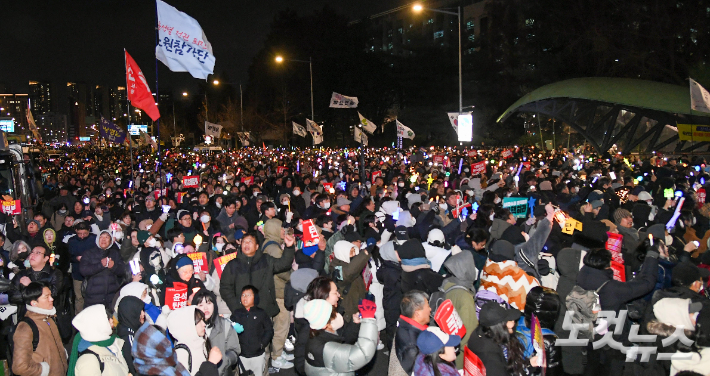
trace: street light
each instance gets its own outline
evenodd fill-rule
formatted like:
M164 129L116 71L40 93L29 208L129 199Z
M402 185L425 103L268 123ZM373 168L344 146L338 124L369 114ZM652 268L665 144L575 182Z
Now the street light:
M412 8L413 12L418 13L424 11L428 11L452 15L456 15L458 19L458 54L459 76L459 114L463 113L462 112L462 51L461 28L461 10L460 6L456 7L457 11L455 12L439 9L424 8L422 4L414 4Z
M220 81L218 80L214 80L213 83L215 85L219 85Z
M184 97L188 96L188 93L187 92L183 92L182 94Z
M222 84L228 85L232 85L234 86L239 85L240 95L240 112L241 130L244 131L243 122L243 96L242 87L241 83L229 83L227 82ZM213 83L216 86L220 84L220 80L214 80Z
M282 63L283 61L287 61L305 63L309 64L310 79L311 109L311 120L315 122L314 113L314 108L313 85L312 63L312 59L310 56L308 61L303 60L289 59L285 59L279 55L274 59L278 63Z

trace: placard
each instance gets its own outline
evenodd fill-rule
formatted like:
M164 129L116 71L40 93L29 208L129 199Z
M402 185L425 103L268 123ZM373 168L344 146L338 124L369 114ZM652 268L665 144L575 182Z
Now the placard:
M382 173L382 171L377 171L373 172L371 177L372 183L374 183L376 178L379 177L381 177Z
M464 376L486 376L486 370L484 365L480 358L475 354L466 346L464 348L464 364L463 368Z
M568 218L565 222L563 228L562 227L562 232L569 235L573 235L574 231L574 230L581 231L582 231L582 223L578 221L573 218Z
M21 214L21 201L19 200L11 200L7 201L2 201L2 212L9 215L17 215Z
M254 177L252 176L248 177L243 177L241 178L241 182L248 186L252 185L254 181Z
M513 156L513 154L512 150L508 149L507 149L502 152L501 156L505 159L509 158Z
M214 260L213 262L215 266L218 276L221 280L221 276L228 262L236 258L237 254L237 252L233 252L233 253L228 254L215 259Z
M183 188L198 188L199 186L199 180L200 180L199 176L184 176L182 179Z
M626 282L625 269L624 263L620 263L615 261L611 261L611 268L613 272L613 279L617 281L624 282Z
M194 252L186 254L193 262L194 268L194 274L197 274L201 272L209 273L209 269L207 261L206 252Z
M167 188L165 188L161 190L155 190L154 192L154 196L157 201L161 196L167 196Z
M468 156L471 157L473 157L477 155L477 151L473 150L469 150L468 152Z
M486 166L485 161L482 161L471 165L471 170L470 168L471 174L472 176L477 175L482 173L486 170Z
M607 232L608 239L605 245L606 249L611 252L612 256L612 260L618 262L623 263L623 258L621 250L622 248L623 235L614 233Z
M313 244L317 244L319 240L319 236L315 225L311 219L302 222L303 234L303 241L305 247L312 246Z
M166 288L165 293L165 303L171 310L175 310L179 308L185 307L187 304L187 284L179 282L173 282L173 287Z
M502 208L508 208L515 218L524 218L527 216L528 202L528 198L524 197L523 198L510 197L503 198L503 203Z
M331 183L324 182L322 184L324 188L324 193L329 194L327 193L331 193L331 189L333 189L333 184Z
M443 332L450 335L457 335L462 339L466 334L466 329L461 318L450 299L447 299L440 304L435 314L434 319L435 321Z
M705 204L706 198L706 192L704 188L701 188L697 190L697 194L698 208L699 209Z
M182 204L183 203L183 199L186 193L187 192L177 192L176 195L176 199L178 204Z
M277 169L277 174L283 174L287 169L288 171L288 168L284 166L278 166Z
M364 268L362 274L363 279L365 283L366 289L366 291L369 291L369 289L372 283L373 279L372 272L370 267L368 263Z
M433 163L442 164L443 164L444 158L444 157L440 155L437 155L433 156Z

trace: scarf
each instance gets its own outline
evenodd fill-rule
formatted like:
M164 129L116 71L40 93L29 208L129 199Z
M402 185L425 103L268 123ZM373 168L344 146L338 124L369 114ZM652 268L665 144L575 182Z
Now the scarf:
M169 340L163 332L158 327L146 323L135 332L133 345L134 364L138 374L147 375L190 376L190 374L181 363L177 362L177 357Z
M72 345L72 349L69 361L68 370L67 376L75 376L75 367L79 356L79 352L78 350L80 342L83 340L80 333L77 333L75 337ZM102 341L94 342L88 342L92 345L95 345L101 347L107 347L111 345L115 342L116 337L117 336L113 335L106 340Z
M403 272L412 272L419 269L430 269L431 267L430 261L424 257L409 259L405 259L401 260L401 264Z
M53 308L49 310L36 307L26 304L26 307L27 311L33 312L38 314L50 316L56 316L56 307L53 307Z

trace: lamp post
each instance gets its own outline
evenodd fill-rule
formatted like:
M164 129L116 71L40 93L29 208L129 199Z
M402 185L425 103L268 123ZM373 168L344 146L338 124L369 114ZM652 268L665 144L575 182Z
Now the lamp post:
M221 84L230 85L236 86L237 85L239 86L240 96L240 127L242 132L244 131L243 122L243 95L241 82L237 84L237 83L234 83L222 82L218 80L213 80L213 85L217 86Z
M276 56L275 60L277 63L281 63L285 61L297 62L304 63L309 63L310 83L311 108L311 120L315 122L314 113L314 108L313 85L312 63L312 59L310 56L308 61L302 60L290 59L286 59L279 55L280 56Z
M463 106L462 105L462 51L461 28L461 8L459 5L456 9L456 12L441 9L437 9L425 8L420 4L414 4L412 10L417 13L424 11L428 11L452 15L456 15L458 20L458 62L459 84L459 114L461 114Z

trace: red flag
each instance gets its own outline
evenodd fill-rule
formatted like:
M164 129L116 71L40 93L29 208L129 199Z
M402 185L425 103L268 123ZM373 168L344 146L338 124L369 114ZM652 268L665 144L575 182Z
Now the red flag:
M124 49L125 55L127 91L127 97L133 106L145 111L153 121L156 121L160 116L156 101L151 92L147 82L142 72L132 57Z

